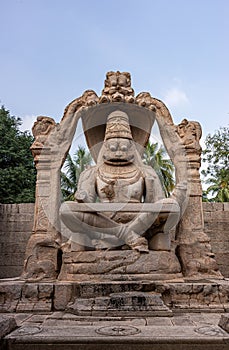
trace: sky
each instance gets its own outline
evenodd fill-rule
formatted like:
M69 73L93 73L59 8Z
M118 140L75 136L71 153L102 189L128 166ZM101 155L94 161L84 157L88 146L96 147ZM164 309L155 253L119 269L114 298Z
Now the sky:
M99 96L102 92L106 71L126 71L131 73L133 87L137 96L140 91L148 91L153 96L162 100L166 103L177 125L183 118L200 121L203 129L203 138L209 133L214 133L219 127L228 125L229 113L229 0L89 0L0 0L1 18L0 27L0 102L13 115L23 118L22 130L30 130L37 116L42 115L50 116L59 122L66 106L74 99L82 95L85 90L93 88Z

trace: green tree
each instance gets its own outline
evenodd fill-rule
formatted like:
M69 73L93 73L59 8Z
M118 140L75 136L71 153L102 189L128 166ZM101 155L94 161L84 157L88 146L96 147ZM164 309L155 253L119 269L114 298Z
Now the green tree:
M152 145L149 141L146 146L143 158L144 163L152 167L156 172L159 178L166 197L168 197L174 188L175 184L174 175L173 177L174 171L174 166L170 159L167 158L167 154L163 146L159 147L158 143L152 143Z
M210 185L205 192L205 193L207 197L207 201L220 202L229 202L229 173L223 169L222 169L219 176L216 178L213 177L206 180L206 183ZM213 196L212 198L208 199L208 198L209 193Z
M218 130L212 135L207 135L205 142L206 149L203 152L203 162L207 162L207 166L206 170L202 170L202 173L205 178L204 182L209 185L205 193L205 200L219 202L229 202L229 127L223 127Z
M79 146L78 149L73 156L72 158L70 154L68 154L64 165L64 170L65 168L66 172L61 171L61 187L64 200L74 200L74 193L76 192L80 175L82 171L84 171L88 166L92 164L92 158L89 152L86 151L84 147Z
M0 110L0 189L0 203L19 203L34 202L35 198L35 194L36 172L30 148L34 138L27 132L22 132L18 129L21 124L21 119L10 115L9 111L2 106Z

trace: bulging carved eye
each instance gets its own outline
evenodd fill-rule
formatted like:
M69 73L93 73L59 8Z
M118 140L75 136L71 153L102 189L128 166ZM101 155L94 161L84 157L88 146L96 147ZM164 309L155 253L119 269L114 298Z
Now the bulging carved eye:
M117 146L114 144L113 144L109 146L110 150L113 152L117 150Z
M124 152L128 151L127 150L127 146L126 145L122 145L121 147L121 151Z

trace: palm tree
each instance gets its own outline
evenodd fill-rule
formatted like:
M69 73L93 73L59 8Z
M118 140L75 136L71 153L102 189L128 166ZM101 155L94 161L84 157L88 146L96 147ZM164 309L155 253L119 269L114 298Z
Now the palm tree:
M88 166L92 164L92 158L89 152L84 149L86 148L79 146L77 151L74 154L72 158L69 152L66 158L64 166L65 172L61 172L61 188L64 199L65 200L74 200L74 193L76 192L80 175L82 171L84 171Z
M210 201L219 202L229 202L229 173L227 169L221 169L215 177L212 177L206 180L206 183L211 184L211 185L207 188L206 193L207 196L210 192L213 196L210 200Z
M173 177L174 170L174 166L170 159L167 158L167 154L165 150L162 146L159 147L158 143L152 143L152 145L149 141L145 149L143 157L143 162L148 165L152 167L156 172L159 178L166 197L169 197L170 194L174 188L175 184L174 175Z

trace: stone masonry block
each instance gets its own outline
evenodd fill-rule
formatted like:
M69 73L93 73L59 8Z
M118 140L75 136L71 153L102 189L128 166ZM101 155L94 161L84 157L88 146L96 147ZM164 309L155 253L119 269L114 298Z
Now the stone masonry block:
M4 255L0 255L0 264L4 266L5 264L6 266L6 261L9 263L7 264L13 266L13 265L17 266L19 264L23 264L24 258L24 253L12 253L13 252Z
M11 266L9 265L1 266L0 273L0 279L8 277L7 278L19 277L21 275L23 267L23 265L20 265L20 264L16 266L15 265Z
M38 286L39 299L45 299L43 298L47 299L52 297L54 290L53 284L51 283L45 283L41 284L41 282Z
M16 328L17 328L17 325L15 320L14 317L0 315L0 339L2 339L4 337Z
M73 287L71 283L70 284L62 283L57 283L54 288L54 306L55 310L65 310L66 306L71 300L72 299Z
M226 315L221 315L220 321L219 322L219 326L227 332L229 333L229 314L224 314Z
M36 284L31 283L31 284L28 283L23 286L22 293L22 297L28 299L26 298L33 299L38 299L38 285Z
M227 222L229 221L228 214L228 213L229 212L221 210L223 211L208 212L204 213L204 220L206 221L213 222L211 221L218 222Z
M229 202L225 203L223 203L224 209L224 211L229 211Z
M203 208L204 212L208 212L223 211L223 203L219 203L207 202L203 202Z

